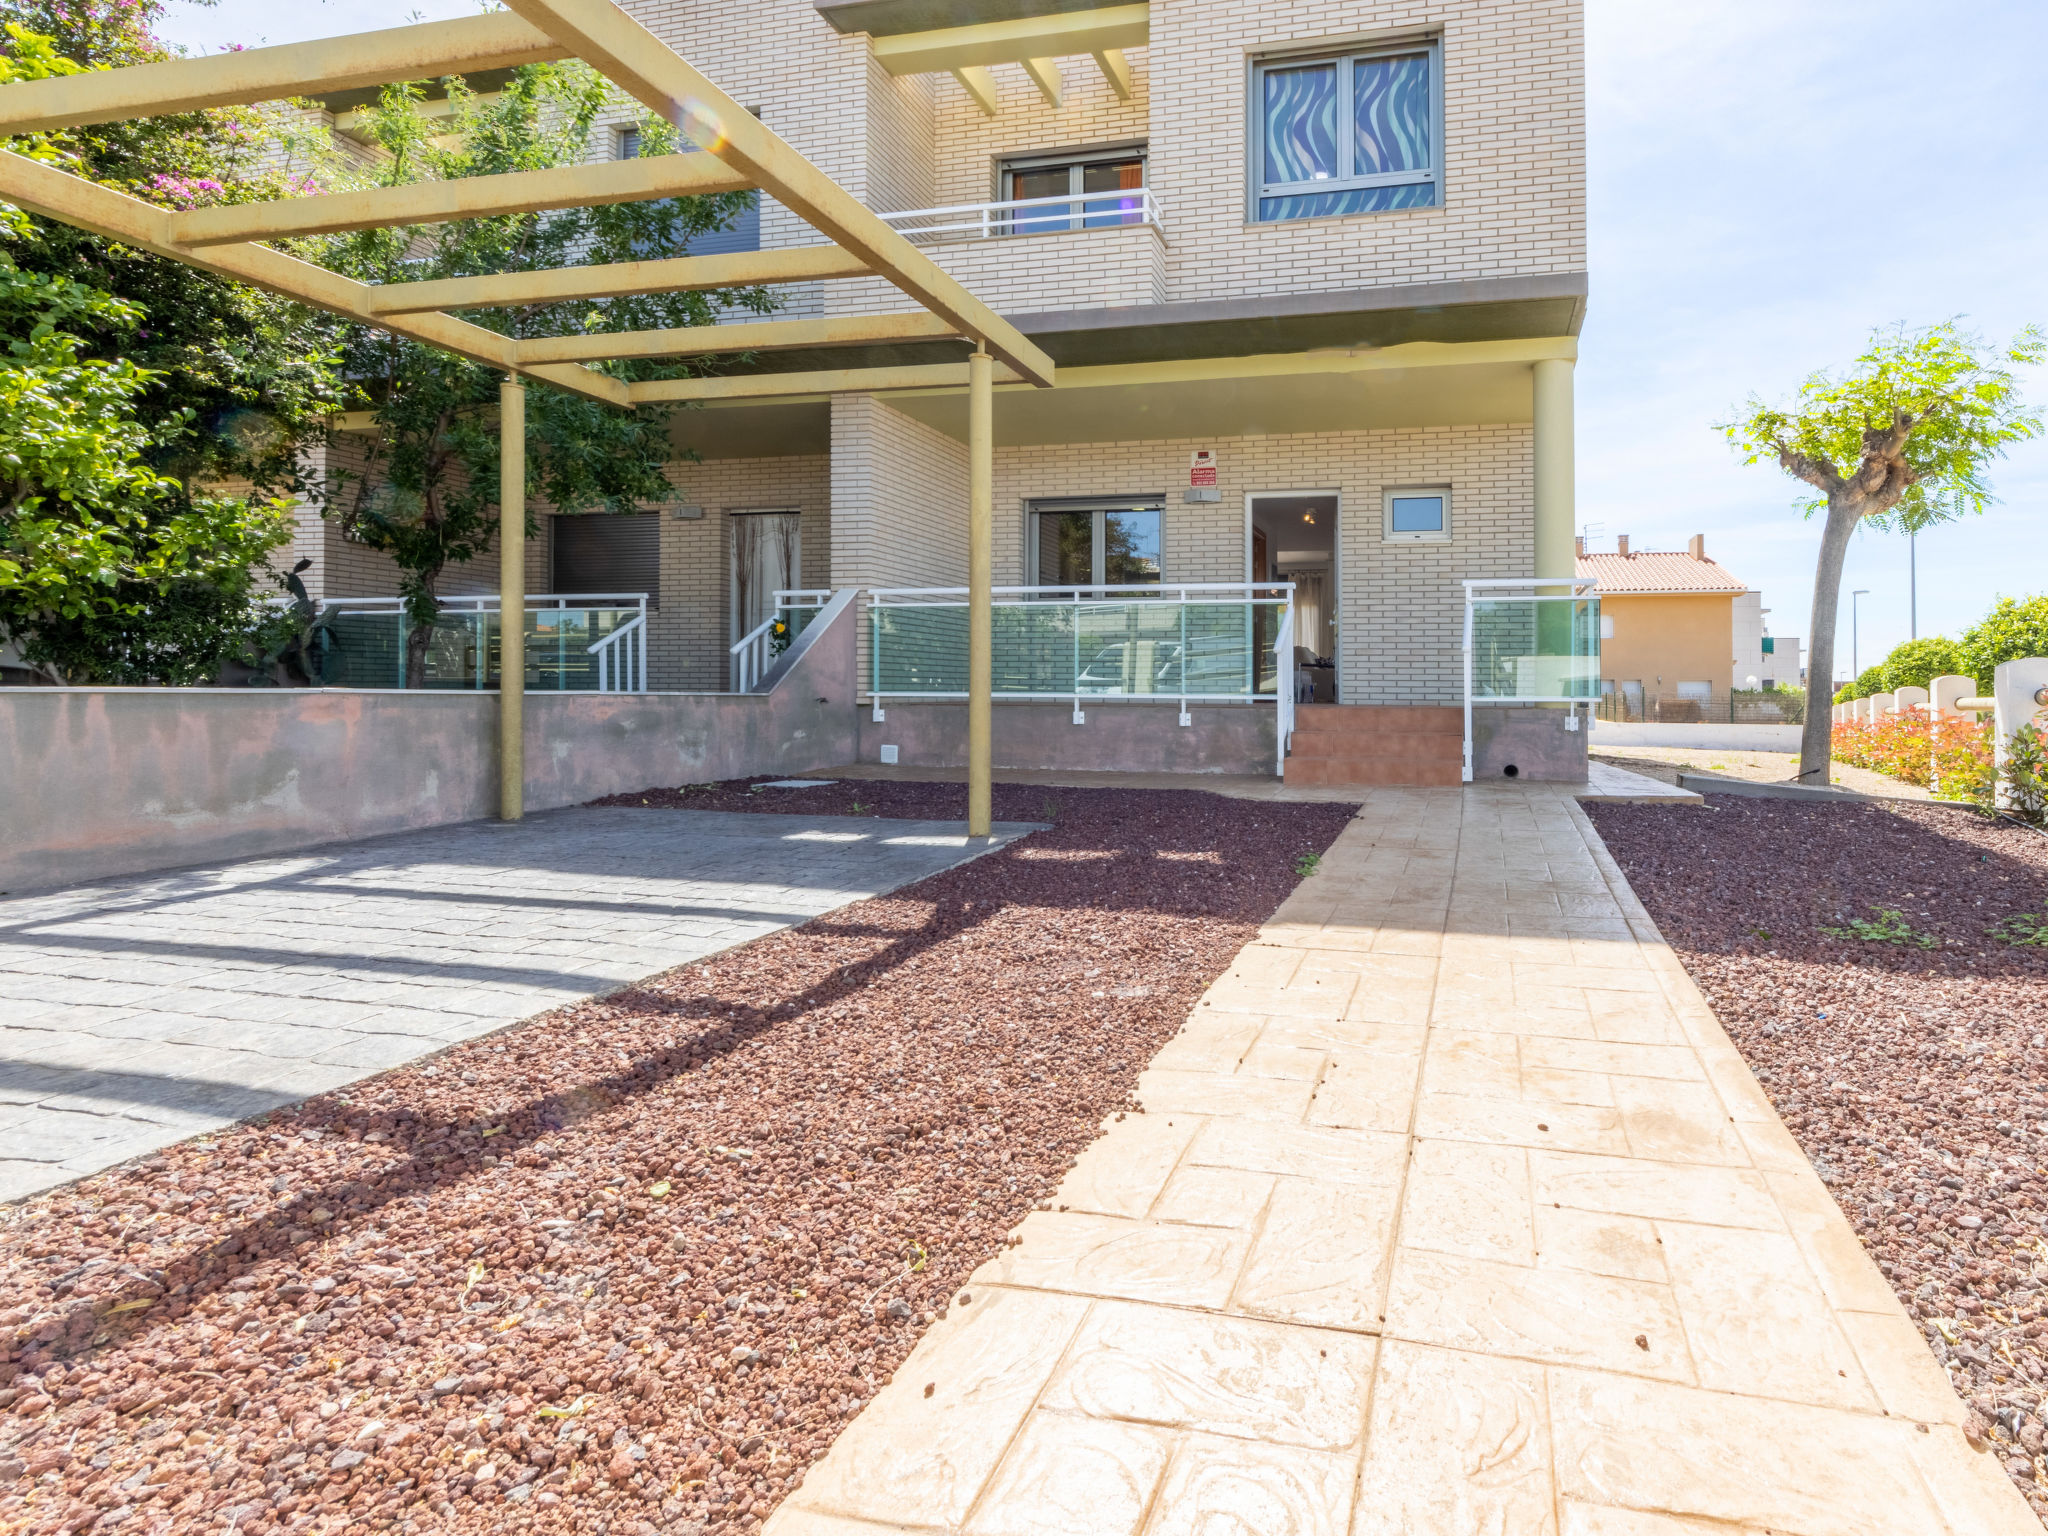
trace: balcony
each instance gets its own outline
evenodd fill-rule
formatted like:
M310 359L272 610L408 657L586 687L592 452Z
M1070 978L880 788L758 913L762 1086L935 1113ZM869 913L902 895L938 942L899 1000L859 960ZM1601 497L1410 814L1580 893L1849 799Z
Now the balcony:
M1163 302L1165 230L1161 208L1149 188L905 210L880 215L999 313L1012 314L1125 307ZM848 315L911 312L916 304L883 279L877 278L828 285L825 301L827 315Z

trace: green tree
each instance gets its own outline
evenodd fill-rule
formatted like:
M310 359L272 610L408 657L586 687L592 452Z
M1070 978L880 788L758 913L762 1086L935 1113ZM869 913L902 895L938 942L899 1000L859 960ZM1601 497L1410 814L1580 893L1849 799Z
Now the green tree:
M5 208L0 215L7 265L0 337L9 348L10 444L51 445L68 431L49 381L65 377L110 425L94 494L38 496L31 475L53 468L39 448L18 456L3 542L12 550L1 625L50 676L81 682L192 682L209 680L265 620L254 599L268 587L261 560L289 527L277 499L310 492L307 455L344 399L337 349L338 325L292 302L64 225ZM246 108L99 124L6 142L5 147L164 206L270 198L291 190L287 176L261 166L287 120ZM1 0L0 84L172 58L152 31L162 0Z
M2048 656L2048 594L2024 599L2001 598L1984 618L1964 631L1957 646L1958 660L1957 671L1975 678L1981 690L1988 694L1994 683L1995 668L2002 662L2021 658Z
M1943 635L1900 642L1887 656L1881 665L1882 685L1879 692L1894 692L1903 687L1928 688L1934 677L1958 673L1962 664L1957 644Z
M149 451L184 426L183 418L145 424L136 411L153 380L130 360L87 357L79 331L116 338L140 325L141 313L129 304L69 279L23 272L0 253L0 332L11 336L0 364L0 633L17 641L26 659L59 681L112 683L203 681L219 663L220 647L206 643L205 621L247 609L251 569L290 535L287 504L195 492L151 466ZM175 635L150 623L152 604L177 610Z
M1833 702L1843 703L1871 696L1885 691L1883 665L1879 664L1866 669L1855 678L1836 691Z
M398 563L408 620L406 684L421 687L443 570L485 554L494 544L500 448L495 417L500 378L487 367L364 326L348 330L345 346L348 373L371 390L378 432L365 466L329 500L355 537ZM379 283L515 272L679 254L698 236L730 227L748 207L746 192L357 232L328 241L322 260L353 277ZM594 70L574 63L524 66L493 96L483 97L450 80L452 119L428 120L417 87L388 87L367 126L382 154L372 180L389 185L573 165L585 161L599 120L615 112L622 98ZM673 405L618 409L547 385L528 386L527 497L560 513L633 511L672 494L665 466L682 456L670 437ZM711 325L732 308L763 313L775 305L766 289L690 292L466 311L471 322L520 337ZM650 117L640 124L640 154L668 154L681 147L671 126ZM687 369L669 362L599 364L614 376L636 379L682 376Z
M1771 405L1752 395L1738 418L1721 428L1747 464L1768 458L1819 493L1801 507L1806 515L1825 514L1810 628L1809 675L1823 683L1832 675L1841 573L1850 538L1862 523L1909 532L1981 510L1994 502L1984 474L2010 444L2040 435L2043 419L2022 402L2014 368L2040 364L2048 350L2039 328L2028 328L2004 348L1993 347L1951 322L1919 330L1898 327L1874 332L1867 347L1846 372L1809 375L1791 405ZM1830 717L1812 709L1804 721L1799 779L1825 784L1830 760Z

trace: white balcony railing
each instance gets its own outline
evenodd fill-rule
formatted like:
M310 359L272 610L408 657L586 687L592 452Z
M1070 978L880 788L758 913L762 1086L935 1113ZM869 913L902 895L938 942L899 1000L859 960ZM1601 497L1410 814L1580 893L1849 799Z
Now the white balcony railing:
M1280 760L1293 720L1292 583L1204 583L1090 587L995 587L992 596L992 691L996 701L1071 701L1074 724L1084 724L1089 701L1178 701L1180 725L1192 725L1191 703L1276 703ZM947 588L870 590L870 693L876 721L890 698L948 700L967 696L967 591Z
M734 692L746 693L755 692L776 656L794 640L832 597L830 589L779 589L774 592L775 608L767 618L728 649L732 660Z
M1148 187L1109 191L959 205L884 213L880 217L915 243L983 239L1008 236L1149 225L1165 232L1160 204Z
M524 657L527 689L538 691L642 692L647 690L647 595L642 593L525 594ZM334 653L326 681L335 687L404 688L409 623L401 597L327 598L319 604L320 621L333 637ZM444 689L488 689L497 686L502 649L497 595L442 596L426 655L426 687Z

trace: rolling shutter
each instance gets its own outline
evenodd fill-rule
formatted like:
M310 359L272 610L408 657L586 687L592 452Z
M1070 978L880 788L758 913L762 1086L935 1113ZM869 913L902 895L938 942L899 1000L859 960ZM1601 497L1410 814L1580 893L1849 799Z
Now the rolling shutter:
M557 515L553 519L553 592L564 594L597 593L647 594L649 610L659 609L659 552L661 519L658 513Z

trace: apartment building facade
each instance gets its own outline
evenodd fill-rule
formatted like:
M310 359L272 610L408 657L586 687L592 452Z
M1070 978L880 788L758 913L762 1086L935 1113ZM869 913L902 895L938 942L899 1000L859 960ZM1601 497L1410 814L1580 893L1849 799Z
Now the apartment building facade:
M1583 26L1579 0L1317 0L1281 8L1246 0L1195 0L1088 7L1050 0L626 0L626 8L1054 357L1056 388L998 387L995 399L995 582L1014 588L1291 581L1303 701L1446 706L1460 702L1466 580L1571 575L1570 373L1586 299ZM530 591L583 590L594 572L650 591L649 678L654 689L732 688L732 648L785 587L879 590L961 586L967 575L965 395L938 389L707 402L681 414L673 501L633 519L553 519L529 550ZM327 597L394 591L382 561L311 521L301 537ZM867 315L914 307L878 277L783 287L781 317ZM770 200L724 241L767 249L815 243L816 233ZM854 359L819 349L761 355L751 368L811 375ZM903 342L887 362L956 361L964 342ZM494 572L450 573L449 590L493 588ZM629 116L622 113L608 152L633 153Z

